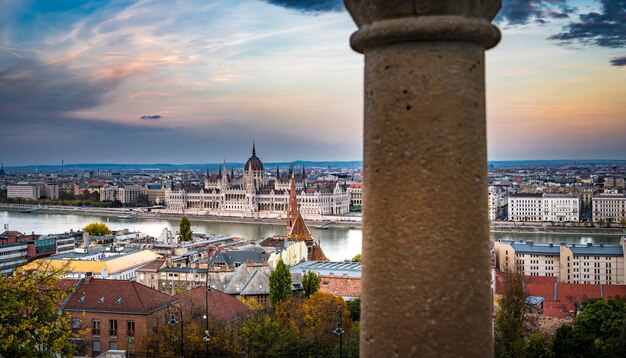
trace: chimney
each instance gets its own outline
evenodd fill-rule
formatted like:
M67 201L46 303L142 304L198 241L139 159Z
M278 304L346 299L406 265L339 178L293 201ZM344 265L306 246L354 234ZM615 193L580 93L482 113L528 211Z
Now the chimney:
M84 283L87 284L92 280L93 276L92 272L86 272L85 274Z

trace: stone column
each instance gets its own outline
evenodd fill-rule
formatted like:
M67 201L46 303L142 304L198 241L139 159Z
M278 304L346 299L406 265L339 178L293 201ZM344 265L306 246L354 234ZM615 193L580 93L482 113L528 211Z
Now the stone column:
M351 48L365 55L364 148L363 266L361 338L362 357L488 357L493 356L489 259L489 236L487 194L484 51L496 45L501 33L490 23L500 8L500 0L346 0L346 6L359 28L351 37Z

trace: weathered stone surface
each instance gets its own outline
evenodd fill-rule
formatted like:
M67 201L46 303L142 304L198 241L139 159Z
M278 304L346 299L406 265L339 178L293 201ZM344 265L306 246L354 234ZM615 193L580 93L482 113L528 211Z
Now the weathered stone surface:
M360 29L351 36L351 45L355 51L363 52L365 48L369 48L383 44L399 43L413 41L433 41L440 40L477 42L487 49L496 45L501 37L498 29L490 23L499 9L501 4L499 0L444 0L440 1L420 0L368 0L354 1L346 0L346 6Z
M499 1L355 1L345 2L361 29L351 38L353 48L365 54L364 178L367 189L364 194L363 288L361 338L362 357L492 357L491 302L489 279L489 233L487 213L487 176L484 70L484 50L498 42L499 32L489 22L499 7ZM473 23L478 25L468 32L468 25Z

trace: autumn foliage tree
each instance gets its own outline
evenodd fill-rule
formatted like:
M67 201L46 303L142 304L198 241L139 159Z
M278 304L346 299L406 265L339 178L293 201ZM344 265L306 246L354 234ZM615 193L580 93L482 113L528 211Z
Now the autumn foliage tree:
M275 316L287 327L291 327L297 338L295 345L299 356L317 356L321 357L332 356L337 348L338 338L334 331L337 326L340 313L345 336L350 336L352 326L348 309L344 300L329 293L317 292L307 298L300 300L291 300L281 303L277 306Z
M74 286L60 280L64 273L64 268L53 269L46 261L42 261L33 271L26 271L19 269L12 275L0 276L0 357L38 357L73 356L77 350L72 340L80 338L83 331L73 332L69 313L59 313L59 307L72 291Z
M95 223L91 223L82 229L82 230L92 236L97 236L108 235L112 232L111 231L106 224L94 222Z
M191 241L192 239L191 223L189 219L186 217L182 217L180 222L179 231L179 235L180 241Z

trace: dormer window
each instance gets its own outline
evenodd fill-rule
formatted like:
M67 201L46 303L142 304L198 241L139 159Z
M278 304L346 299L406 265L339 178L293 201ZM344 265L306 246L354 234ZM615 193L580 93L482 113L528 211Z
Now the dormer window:
M122 298L120 297L116 299L114 303L119 305L120 303L121 305Z
M102 297L98 300L98 303L103 304L105 299L104 296Z
M78 300L78 302L84 302L85 300L85 295L81 296Z

